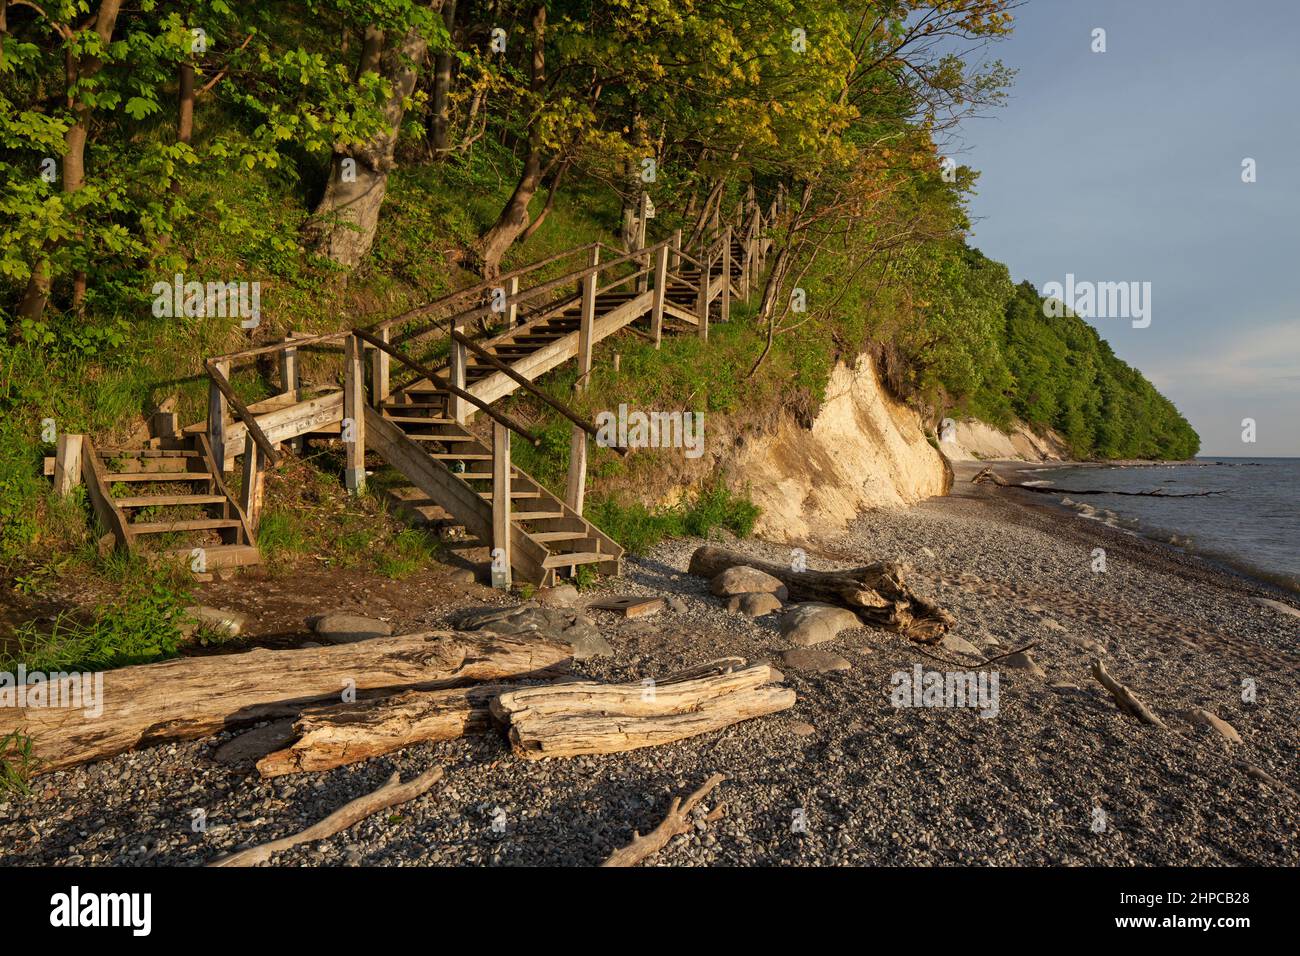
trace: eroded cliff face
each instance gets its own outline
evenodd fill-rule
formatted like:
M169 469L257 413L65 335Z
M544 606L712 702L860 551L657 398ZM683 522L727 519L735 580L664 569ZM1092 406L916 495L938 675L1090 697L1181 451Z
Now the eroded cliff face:
M861 357L854 366L838 365L832 373L824 402L811 428L801 428L792 416L785 415L761 435L748 439L730 455L726 465L729 475L747 484L752 498L763 510L755 531L774 540L803 540L838 534L866 508L909 505L931 496L945 494L951 483L950 471L943 458L928 441L920 416L885 393L870 357Z
M1007 434L976 419L955 422L950 434L945 433L940 445L945 455L952 460L1001 460L1052 461L1068 459L1069 453L1064 441L1051 430L1041 436L1020 423Z

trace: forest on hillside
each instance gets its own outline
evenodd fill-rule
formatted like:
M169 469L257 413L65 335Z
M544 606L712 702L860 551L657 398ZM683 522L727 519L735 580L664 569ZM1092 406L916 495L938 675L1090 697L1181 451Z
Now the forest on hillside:
M644 193L653 201L652 236L698 233L752 189L764 209L779 190L787 197L759 298L719 335L719 351L706 359L684 346L644 373L669 395L701 394L709 411L732 411L742 396L814 408L835 360L873 352L892 388L936 422L944 415L969 413L1006 426L1016 417L1061 431L1079 457L1185 457L1197 451L1197 436L1172 405L1078 318L1046 318L1036 292L967 245L966 199L978 175L943 155L958 122L996 106L1013 77L1001 63L985 59L990 43L1013 29L1014 0L607 0L600 2L485 0L180 0L0 0L0 507L6 551L32 542L43 419L69 431L118 430L170 390L196 415L203 396L189 379L204 355L301 330L329 330L383 317L524 262L598 238L628 243ZM261 284L261 316L255 326L203 315L159 315L155 288L175 278ZM251 376L234 383L246 395L262 386Z

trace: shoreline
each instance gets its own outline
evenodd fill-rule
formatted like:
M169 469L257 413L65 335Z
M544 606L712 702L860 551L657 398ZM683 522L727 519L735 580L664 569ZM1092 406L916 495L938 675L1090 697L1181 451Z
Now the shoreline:
M581 594L584 601L608 593L670 597L678 606L636 621L588 611L614 654L577 663L576 675L629 682L727 655L775 662L798 697L794 709L669 745L606 756L523 762L495 734L424 745L335 770L268 779L214 763L211 753L234 734L133 752L35 779L35 797L0 806L0 863L197 865L229 850L298 830L401 770L404 779L437 763L446 767L446 783L403 809L401 820L373 819L330 839L277 854L277 865L589 865L660 820L670 797L720 771L729 777L716 794L726 813L709 827L676 839L654 859L662 865L1219 865L1300 863L1300 811L1290 797L1250 774L1253 766L1296 791L1300 727L1293 702L1300 691L1300 618L1253 601L1254 590L1209 565L1094 522L1081 522L959 480L952 495L905 509L867 511L843 534L822 542L727 541L732 549L780 561L799 545L817 569L900 556L913 564L912 585L958 617L950 647L924 650L889 632L857 627L815 648L840 657L848 670L804 671L782 664L783 639L774 614L752 619L732 614L685 568L698 539L669 540L628 563L625 577ZM960 707L896 708L888 698L893 674L942 668L935 656L964 671L1027 644L1042 676L998 661L1000 708L994 720ZM1095 657L1167 720L1168 728L1145 727L1121 712L1087 672ZM1177 716L1193 708L1214 711L1244 738L1236 745ZM456 608L438 607L403 622L433 627L454 618ZM458 607L518 603L476 588ZM205 834L190 833L188 807L204 806L211 824ZM1089 568L1095 547L1107 550L1105 574ZM1241 699L1247 678L1260 690L1253 704ZM506 814L503 833L492 826L496 806ZM808 828L791 830L796 810Z
M1194 533L1195 529L1162 529L1151 527L1139 518L1125 518L1133 524L1130 528L1120 529L1103 521L1096 521L1122 534L1126 533L1163 548L1170 554L1208 565L1217 571L1239 578L1243 584L1264 591L1267 597L1284 600L1293 604L1300 603L1300 585L1282 572L1272 571L1231 555L1178 545L1162 537L1171 531L1184 534ZM1017 460L951 461L955 476L953 493L957 493L957 485L963 482L969 484L970 478L983 467L993 468L1004 478L1020 481L1033 481L1041 472L1065 469L1194 466L1201 467L1232 466L1231 462L1214 461L1124 462L1083 462L1073 461L1033 462ZM1068 518L1079 518L1079 513L1059 501L1016 489L1005 489L1021 505L1028 508L1041 508Z

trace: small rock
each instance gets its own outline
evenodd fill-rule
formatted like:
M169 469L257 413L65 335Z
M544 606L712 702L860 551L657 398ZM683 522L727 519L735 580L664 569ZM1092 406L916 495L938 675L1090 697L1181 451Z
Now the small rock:
M947 634L939 641L939 646L952 652L972 656L980 657L984 656L978 647L965 639L953 634Z
M731 613L739 613L752 618L780 610L783 606L781 600L771 593L750 593L731 596L727 605L727 611Z
M668 607L675 613L686 613L688 609L685 601L678 597L674 596L667 599Z
M185 608L186 619L181 625L182 633L188 637L200 629L215 633L225 637L233 637L239 635L248 621L248 616L237 612L202 605L198 605Z
M1252 597L1251 600L1258 604L1272 608L1282 613L1297 617L1300 617L1300 610L1290 605L1277 600L1260 597Z
M815 729L812 725L805 722L795 722L791 724L789 729L798 736L809 736L815 733Z
M345 644L392 635L392 628L388 623L373 618L347 613L334 613L321 616L314 621L313 626L314 632L329 644Z
M1038 677L1046 677L1045 673L1033 658L1027 651L1020 651L999 660L997 664L1008 668L1026 670L1032 675Z
M1090 638L1083 638L1078 641L1079 646L1085 650L1096 656L1106 656L1108 652L1104 645Z
M782 634L794 647L806 647L833 640L844 630L863 626L861 620L850 610L820 603L811 602L797 605L781 616L779 626Z
M466 585L476 583L477 577L474 571L466 568L459 568L452 571L447 575L447 579L450 583Z
M710 586L711 591L714 595L722 597L751 593L772 593L783 601L789 596L786 586L775 577L751 567L745 566L735 566L726 569L713 579Z
M562 584L552 587L541 588L534 594L534 600L540 605L550 607L572 607L579 601L579 593L576 587L570 584Z
M784 664L795 670L818 673L851 670L851 664L842 657L829 651L812 649L798 648L784 651L781 656Z

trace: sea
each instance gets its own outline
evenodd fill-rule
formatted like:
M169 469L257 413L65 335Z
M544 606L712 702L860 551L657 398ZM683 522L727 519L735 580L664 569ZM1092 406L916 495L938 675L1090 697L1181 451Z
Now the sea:
M1058 502L1084 519L1096 520L1164 543L1300 594L1300 458L1199 458L1191 462L1129 466L1046 466L1025 475L1022 481L1063 489ZM1121 495L1112 493L1157 491L1167 494L1194 494L1198 497L1154 497ZM1070 490L1102 490L1105 494L1071 495Z

